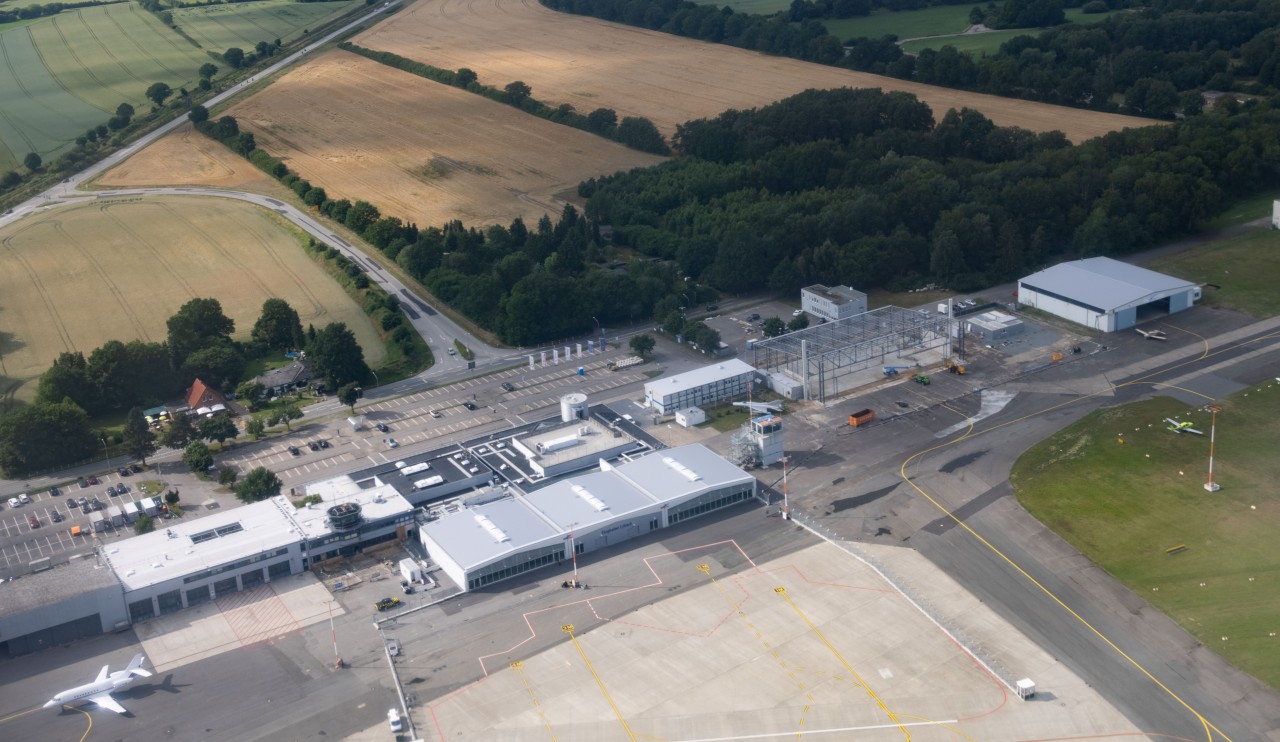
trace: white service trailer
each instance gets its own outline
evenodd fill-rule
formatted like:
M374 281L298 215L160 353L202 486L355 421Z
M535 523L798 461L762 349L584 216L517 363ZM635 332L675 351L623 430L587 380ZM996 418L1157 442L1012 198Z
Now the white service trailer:
M139 519L142 512L137 503L135 502L127 502L122 505L125 521L127 523L132 523Z

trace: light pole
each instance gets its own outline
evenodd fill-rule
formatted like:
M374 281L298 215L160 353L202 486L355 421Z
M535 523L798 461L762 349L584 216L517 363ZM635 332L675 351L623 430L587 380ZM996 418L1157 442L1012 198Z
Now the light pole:
M1220 485L1213 480L1213 468L1215 441L1216 425L1216 414L1221 411L1220 406L1212 405L1207 408L1211 411L1211 424L1210 447L1208 474L1208 479L1204 486L1205 491L1214 492L1221 490Z
M336 639L336 630L334 626L332 610L334 601L328 601L329 623L330 621L332 639L335 656L335 669L341 669L346 666L339 654Z
M789 462L789 457L782 457L783 469L783 485L784 503L782 513L784 520L790 520L789 511L788 489L787 478L787 466Z
M575 588L579 585L578 578L578 572L576 562L576 545L574 533L574 529L579 524L575 522L570 525L570 537L571 554L573 570L573 579L572 584Z
M100 442L102 443L104 450L104 461L109 459L108 447L105 438L100 438Z
M376 387L380 385L376 372L371 369L370 368L370 372L373 376L375 381L375 385L374 386Z

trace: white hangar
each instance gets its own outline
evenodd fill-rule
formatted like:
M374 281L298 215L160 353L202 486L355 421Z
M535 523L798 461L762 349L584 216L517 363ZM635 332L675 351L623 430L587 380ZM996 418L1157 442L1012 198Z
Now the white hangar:
M1020 305L1038 309L1096 330L1111 332L1130 328L1153 316L1175 313L1190 308L1201 296L1201 288L1194 283L1104 257L1096 257L1059 264L1019 280L1017 299Z

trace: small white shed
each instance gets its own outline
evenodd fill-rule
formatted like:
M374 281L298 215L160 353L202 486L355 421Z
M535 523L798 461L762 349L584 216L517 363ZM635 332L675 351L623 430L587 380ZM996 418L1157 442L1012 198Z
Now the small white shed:
M678 410L675 414L675 419L678 425L688 428L704 423L707 419L704 411L698 407L691 407L686 409Z

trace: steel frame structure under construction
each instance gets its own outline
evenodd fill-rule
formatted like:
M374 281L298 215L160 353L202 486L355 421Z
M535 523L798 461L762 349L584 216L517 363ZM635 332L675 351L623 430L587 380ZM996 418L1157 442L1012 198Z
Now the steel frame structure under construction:
M888 358L899 359L923 350L947 348L949 317L920 310L908 310L891 305L865 313L757 342L754 346L754 365L761 371L772 374L781 373L803 384L805 398L825 403L828 398L837 397L856 387L850 375L887 362Z

